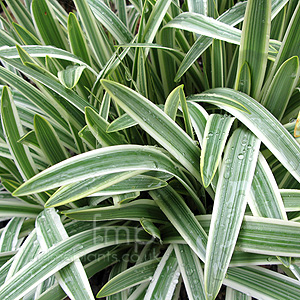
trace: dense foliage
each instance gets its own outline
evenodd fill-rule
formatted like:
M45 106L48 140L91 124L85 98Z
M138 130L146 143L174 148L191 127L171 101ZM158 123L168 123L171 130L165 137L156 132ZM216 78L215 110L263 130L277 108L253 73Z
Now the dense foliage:
M107 299L230 299L261 299L300 300L300 183L299 108L300 2L296 0L250 0L242 2L230 0L73 0L75 10L68 14L58 0L6 0L1 17L0 42L1 119L0 138L0 214L3 225L0 241L0 300L25 299L94 299L94 293ZM99 284L96 291L92 291L90 280L96 273Z

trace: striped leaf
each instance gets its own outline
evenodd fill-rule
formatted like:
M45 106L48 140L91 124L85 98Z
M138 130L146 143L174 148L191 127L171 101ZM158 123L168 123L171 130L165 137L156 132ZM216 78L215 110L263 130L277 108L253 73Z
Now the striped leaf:
M256 164L260 143L258 139L250 132L244 128L240 128L235 130L227 145L223 161L221 168L215 196L210 229L208 238L204 277L206 294L206 299L215 299L221 286L231 259L238 236L247 202L246 198L250 190Z
M203 271L199 259L191 249L188 245L183 245L177 244L179 245L174 245L174 248L179 265L180 271L183 278L184 285L186 289L189 299L201 300L205 300L204 284L203 279Z
M159 207L186 242L189 245L202 261L204 261L206 252L207 236L204 230L200 224L199 224L194 215L182 198L176 191L169 186L150 192L149 193L155 201Z
M81 208L64 211L67 216L79 220L93 221L116 220L131 220L138 221L142 218L146 218L154 222L162 223L166 223L165 217L153 200L135 200L130 203L118 205L119 206L110 206L95 208L93 207L89 208L85 207Z
M35 258L37 259L29 263L21 269L3 285L0 287L0 296L2 300L19 299L46 279L73 261L90 252L106 247L117 244L134 242L138 240L141 242L149 240L149 235L143 231L137 234L136 228L126 227L101 227L88 230L73 236L53 246ZM126 228L126 233L123 229Z
M145 282L149 282L151 280L154 273L160 260L161 259L154 259L136 265L117 275L107 282L100 290L97 295L98 298L108 296L137 285Z
M72 299L94 299L92 291L87 277L82 264L78 258L63 268L57 273L55 274L56 278L68 296ZM38 217L36 221L37 234L38 240L43 251L47 251L51 247L58 243L63 241L67 239L68 235L61 221L59 216L53 208L51 209L45 209Z
M84 66L68 66L65 70L59 71L57 75L58 75L58 79L60 80L61 84L67 88L72 89L77 85L79 80L80 80L82 74L86 67Z
M253 99L245 94L228 89L222 88L224 89L214 89L201 94L191 97L190 100L202 102L206 102L214 104L227 111L233 115L248 127L269 149L291 174L294 178L300 182L300 146L295 140L271 113ZM245 107L250 113L245 112L239 109L236 103ZM232 106L228 106L229 103Z
M151 282L144 297L145 300L156 299L171 299L178 281L179 275L180 275L178 263L175 254L173 247L170 245L162 258L155 271Z
M211 114L208 118L205 129L204 134L201 156L200 161L200 169L204 187L210 186L209 185L214 176L221 159L222 152L223 152L228 135L232 124L234 120L234 118L222 115L215 114Z
M35 115L34 120L34 124L36 137L40 147L45 155L49 160L51 164L55 164L68 158L68 155L54 129L48 121L44 118L38 115Z
M109 124L106 130L107 133L115 132L129 128L138 124L136 121L132 119L129 115L125 113L125 114L122 115Z
M197 163L199 167L200 152L199 148L195 146L191 138L169 117L150 101L134 91L126 87L114 82L106 80L101 80L102 84L109 93L114 101L132 117L147 132L158 142L164 147L178 160L197 178L199 178L199 171Z
M257 99L261 89L265 75L269 45L269 40L271 24L271 0L248 0L244 19L239 52L238 66L238 70L241 70L243 65L247 62L250 72L251 84L250 95L255 99ZM244 80L243 76L240 80Z
M40 213L42 209L39 207L35 205L31 205L20 201L15 199L10 199L10 201L4 200L0 200L0 217L10 217L8 218L15 217L21 217L34 218Z
M130 171L128 172L124 172L116 173L100 176L99 177L77 182L73 184L67 185L57 190L49 199L44 206L53 207L63 205L88 196L103 196L105 195L110 196L139 191L146 191L163 187L168 184L163 180L155 177L144 175L137 175L144 171Z

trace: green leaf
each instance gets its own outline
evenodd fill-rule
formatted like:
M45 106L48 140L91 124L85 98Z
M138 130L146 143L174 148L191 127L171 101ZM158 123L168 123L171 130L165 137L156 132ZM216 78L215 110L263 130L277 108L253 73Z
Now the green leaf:
M1 235L0 242L0 252L4 252L17 250L18 238L21 227L25 218L15 217L13 217L7 224L4 228L4 229Z
M273 66L265 86L269 88L270 81L273 79L274 75L285 61L294 56L298 56L298 60L300 57L300 51L299 46L300 38L298 34L298 25L300 21L300 4L299 1L295 8L294 12L287 29L284 36L280 49Z
M39 34L46 45L51 45L63 49L68 49L68 44L62 29L58 21L55 16L54 12L51 6L47 2L46 0L33 0L31 6L32 13L34 18L35 26L37 27Z
M4 130L6 137L7 142L9 146L11 154L12 155L20 173L25 180L30 178L36 174L37 170L27 147L22 145L18 141L24 133L21 124L19 116L12 98L11 92L9 88L5 86L2 91L1 106L1 112L2 126Z
M42 151L52 164L55 164L68 158L68 155L54 129L48 121L44 118L38 115L35 115L34 120L34 125L36 137Z
M67 51L51 46L31 45L27 45L29 46L22 46L21 50L22 49L26 52L32 57L39 57L43 58L48 56L52 58L55 58L78 64L84 66L95 75L99 74L93 69L93 68L80 58L77 56ZM14 47L5 47L1 49L0 50L0 56L7 58L13 59L14 58L19 58L19 53L16 46L12 46Z
M19 270L29 262L34 259L36 255L40 252L40 248L39 243L38 243L35 229L33 229L17 252L13 259L10 267L6 277L6 281L19 271Z
M41 212L42 208L35 205L33 205L27 204L15 199L10 199L10 201L2 200L0 200L0 217L12 218L13 217L21 217L34 218Z
M78 258L60 270L59 272L55 274L56 278L66 293L70 298L77 299L94 299L92 291L87 277L82 264ZM53 208L51 209L46 209L37 217L36 224L38 240L43 251L47 251L51 247L60 242L64 241L69 237L61 221L59 216Z
M147 99L134 91L126 87L114 82L106 80L102 80L101 82L104 87L109 93L114 101L137 122L147 132L158 142L164 147L179 161L197 178L200 179L199 168L200 150L193 142L191 138L169 117L165 114L155 105Z
M235 119L227 116L215 114L211 114L208 118L205 129L204 134L201 156L200 161L200 169L204 187L208 187L215 174L218 166L220 162L222 153L224 149L227 138L232 124Z
M226 290L226 296L225 300L252 300L252 297L246 294L240 292L236 290L229 287L227 287Z
M248 294L249 294L253 297L260 299L262 298L276 300L274 299L287 300L293 299L297 300L300 299L299 294L299 290L300 286L298 281L289 277L267 269L260 267L250 267L246 267L230 268L227 273L227 278L223 281L226 285Z
M66 121L62 117L55 107L56 105L51 100L49 104L48 101L45 101L45 96L37 89L31 84L13 73L5 68L0 67L0 78L19 91L23 95L43 111L48 115L52 117L55 121L63 127L68 128Z
M117 244L129 243L138 241L141 242L145 242L149 240L149 235L143 231L137 233L137 228L127 227L121 226L123 227L106 227L96 228L79 233L51 247L51 248L37 256L35 260L27 264L4 284L0 288L0 298L4 300L15 299L19 299L46 279L73 261L82 256L98 249L111 246Z
M159 207L186 242L189 245L202 261L204 261L206 252L207 237L206 233L197 220L192 212L184 201L182 197L173 189L169 186L162 188L154 191L148 192L155 201Z
M35 30L30 13L24 6L22 2L20 1L9 0L6 2L14 16L18 22L20 24L29 31L33 34L35 34Z
M91 108L86 108L85 113L86 118L86 122L89 128L92 133L102 146L103 147L104 147L123 144L127 144L125 137L121 134L117 132L109 133L107 133L107 129L109 125L109 123L99 115Z
M251 90L251 75L249 66L247 62L245 61L241 67L236 79L236 89L246 94L250 94Z
M161 259L154 259L136 265L122 272L111 279L101 288L97 295L98 298L102 297L106 297L108 296L137 285L151 280L154 273L160 260Z
M260 142L252 133L244 128L239 128L234 131L227 145L217 185L207 246L206 254L204 278L206 295L206 299L214 299L218 293L230 262L231 257L236 243L247 203L247 196L250 191L252 181L257 160Z
M101 176L97 178L89 179L65 186L59 189L50 197L45 206L49 207L53 207L69 203L87 196L93 195L94 196L108 195L109 196L138 191L146 191L163 187L167 185L165 181L158 178L145 175L136 175L142 171L131 171L127 172L115 173Z
M300 209L300 190L285 189L281 189L280 192L280 194L284 203L284 205L286 212L293 211L299 211Z
M256 168L255 173L252 184L250 197L248 199L248 203L254 216L259 216L269 218L273 218L287 220L284 203L279 190L273 174L266 160L261 153L259 155Z
M86 67L84 66L78 66L74 65L76 66L69 66L64 70L58 72L58 77L62 85L66 87L66 88L73 89L78 83L82 74Z
M243 93L228 89L222 88L224 89L214 89L198 95L191 97L190 100L202 102L206 102L214 104L227 111L233 115L247 126L269 149L293 176L293 177L300 182L300 146L296 141L271 113L257 102L257 101ZM250 113L239 110L235 103L238 103L246 108ZM233 106L229 106L225 103L229 103Z
M239 51L238 70L241 70L246 61L250 71L251 90L249 95L256 99L257 99L261 89L265 75L269 45L269 40L271 24L271 0L250 0L247 4L243 26ZM239 80L245 80L243 76ZM237 81L236 85L240 84Z
M189 299L201 300L205 300L204 284L203 279L203 271L201 267L199 258L195 254L188 245L179 245L181 244L175 245L174 243L174 248L179 265L180 271L183 278L184 285L188 295Z
M282 64L274 76L271 82L266 91L266 94L263 96L262 103L278 120L281 120L284 114L286 108L289 102L289 100L298 82L299 78L300 71L299 64L299 59L297 56L293 56Z
M179 96L180 90L184 87L181 85L173 89L173 90L168 96L165 102L164 111L171 119L175 121L177 113L180 100Z
M143 218L140 219L140 222L145 231L156 239L156 238L159 239L160 243L162 243L161 237L160 236L160 232L158 228L148 219L143 217Z
M107 133L110 133L122 130L129 128L138 124L136 121L131 118L132 117L125 113L119 117L109 124L106 130Z
M209 116L205 109L198 104L194 102L187 102L187 103L191 117L191 121L193 126L199 142L202 147L203 147L203 139L205 127Z
M89 50L86 39L78 21L78 20L75 15L76 14L71 13L69 14L68 23L68 32L69 40L72 52L73 53L77 56L83 59L87 64L91 65L91 58Z
M96 20L88 4L87 0L73 0L74 3L78 12L90 45L92 49L101 68L103 68L111 56L112 50L111 52L111 47L106 38L103 29L97 26Z
M117 40L119 44L124 44L129 43L133 40L133 36L126 26L124 24L117 16L104 2L100 1L91 0L87 0L88 4L90 7L95 16L110 33ZM118 1L117 5L119 4L118 3L123 1Z
M166 223L165 217L153 200L136 200L129 203L116 206L109 206L96 208L92 207L88 208L85 207L81 208L68 210L63 212L65 214L69 217L79 220L103 221L106 220L131 220L138 221L143 217L148 219L154 222L162 223Z
M155 271L151 282L144 297L145 300L156 299L171 299L178 281L180 275L178 263L175 254L174 250L171 244L166 251Z

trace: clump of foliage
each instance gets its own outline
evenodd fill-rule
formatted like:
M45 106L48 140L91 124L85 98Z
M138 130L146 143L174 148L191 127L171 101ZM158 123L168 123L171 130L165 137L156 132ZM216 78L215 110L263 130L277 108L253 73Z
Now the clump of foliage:
M300 299L300 183L299 108L300 2L293 0L204 1L154 0L73 0L76 9L68 15L57 0L6 0L7 7L2 3L0 38L1 121L0 136L0 214L5 226L1 229L0 250L0 299L94 299L89 279L95 274L109 273L109 280L96 294L109 299L180 299L184 290L189 299L217 299L222 285L226 286L226 299Z

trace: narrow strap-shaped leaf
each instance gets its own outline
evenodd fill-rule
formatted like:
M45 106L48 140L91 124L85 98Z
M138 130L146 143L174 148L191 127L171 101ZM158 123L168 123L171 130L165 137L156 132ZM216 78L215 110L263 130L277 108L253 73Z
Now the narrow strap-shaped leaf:
M233 115L242 122L262 141L293 176L297 180L300 182L300 147L297 142L271 113L252 98L242 93L228 89L222 88L224 89L214 89L204 93L192 97L189 99L196 101L212 103L224 109ZM247 109L250 113L238 109L237 103Z
M39 144L43 152L52 164L55 164L68 158L68 155L54 129L48 121L44 118L38 115L35 115L34 120L34 124L36 137Z
M190 31L199 34L231 43L239 45L241 40L241 30L222 22L206 16L198 14L185 12L179 15L165 25L166 28L170 27ZM269 48L268 56L274 61L277 53L278 52L274 52L274 47ZM270 46L278 45L279 41L270 41ZM205 40L207 47L208 47L211 41Z
M259 151L260 142L251 132L244 128L238 128L234 132L227 145L218 181L214 203L210 229L208 237L204 277L206 294L207 299L214 299L218 293L230 262L231 257L237 240L247 202L246 197L250 190Z
M17 249L18 238L21 227L25 218L15 217L14 216L7 224L4 228L4 229L1 235L0 242L0 252L2 252L13 251Z
M95 259L84 265L85 272L89 278L96 274L98 272L107 268L118 261L122 260L122 257L126 248L119 247L112 250L107 249L99 250L95 253L97 257ZM57 282L40 295L38 299L41 300L63 300L66 296L64 292L61 288Z
M168 96L166 100L164 108L164 112L173 120L175 121L177 112L178 111L179 101L180 103L179 94L181 88L182 90L182 86L179 86L172 90L172 91Z
M151 280L154 273L160 260L161 259L154 259L136 265L119 274L114 277L103 286L96 296L99 298L108 296L114 294L123 290L142 283L147 282Z
M130 203L118 205L119 206L111 206L95 208L81 208L64 211L67 216L79 220L95 220L99 221L110 220L118 220L118 219L139 221L143 217L148 219L154 222L162 223L166 223L166 219L164 215L160 210L153 200L135 200Z
M15 217L21 217L34 218L42 211L41 207L34 205L27 204L20 201L11 199L10 201L2 200L0 200L0 217L10 218Z
M284 205L286 212L293 211L299 211L300 209L300 190L285 189L281 189L280 192L282 198L284 203Z
M266 299L275 300L279 299L282 300L288 300L293 299L298 300L300 299L299 292L300 285L298 281L289 277L267 269L260 267L238 267L228 269L227 276L228 277L224 280L224 284L231 287L249 294L253 297L260 299L262 298Z
M29 262L34 259L36 255L40 252L40 248L39 244L37 240L36 230L34 229L29 235L26 239L25 241L19 249L13 260L10 268L6 278L6 281L10 278Z
M15 30L21 39L24 43L26 45L41 45L41 43L37 37L31 33L28 29L23 27L20 24L14 23L12 24Z
M111 50L106 38L105 38L103 30L100 30L100 27L97 26L96 20L88 4L87 0L74 0L74 3L79 14L90 44L96 56L96 58L101 68L103 68L109 59L111 55Z
M75 15L76 14L71 13L69 14L68 23L68 34L71 48L72 52L73 53L77 56L83 59L87 64L91 65L91 58L88 46L87 47L87 42L84 36L84 34Z
M288 221L261 217L245 216L241 227L236 245L236 251L249 252L249 254L263 254L266 256L273 256L300 257L299 244L299 230L300 226L298 222ZM166 228L161 230L162 238L165 243L178 243L182 244L184 240L178 233L176 230L169 226L166 226ZM196 216L196 218L200 223L205 232L209 231L211 216L210 215ZM264 257L263 261L268 264L268 260L272 263L278 264L279 262L276 257L274 262L272 258ZM248 265L252 255L250 257L246 255L246 257L241 259L242 263ZM234 266L238 266L240 258L237 257L234 263Z
M157 267L156 271L155 271L151 282L144 297L145 300L156 299L171 299L178 281L180 275L178 263L175 254L174 250L171 244L166 251L160 262Z
M155 105L147 99L130 89L117 83L106 80L101 80L102 84L109 93L114 101L123 109L135 120L139 123L139 125L163 146L191 172L195 177L199 179L199 167L200 153L199 148L195 145L190 137L169 117L165 114Z
M146 43L152 43L154 38L169 7L171 2L171 0L157 0L152 10L146 25L143 31L143 34L142 41Z
M89 65L79 57L67 51L51 46L33 45L29 45L27 46L22 46L22 49L26 52L32 57L41 57L41 58L49 56L52 58L55 58L68 61L74 63L78 63L76 64L87 66L85 67L95 75L97 75L97 72ZM12 46L14 47L6 47L2 49L0 49L0 56L13 59L14 58L19 58L19 53L16 46Z
M0 67L0 78L6 82L17 90L38 107L52 118L59 124L65 128L69 128L66 122L55 108L52 102L45 101L45 96L37 89L31 84L15 74L5 68Z
M246 94L250 94L251 90L251 74L249 66L246 60L242 65L237 76L236 81L236 89Z
M11 65L18 69L30 77L31 77L41 83L55 92L64 98L77 108L79 110L84 113L84 109L86 106L91 107L90 103L88 102L73 91L64 87L58 82L50 77L41 73L41 72L31 68L18 62L14 60L3 58L2 59L6 61Z
M107 29L114 37L120 44L124 44L129 43L132 41L133 37L132 33L131 33L122 21L117 16L104 2L100 1L91 0L87 0L88 3L91 9L95 16ZM123 1L119 1L117 2L121 2Z
M24 9L24 6L22 2L20 1L8 0L7 3L14 16L18 22L20 24L25 28L31 32L33 34L35 34L35 30L30 13L29 12L27 9Z
M118 194L128 193L138 191L146 191L163 187L167 185L167 182L158 178L145 175L137 175L144 171L130 171L126 172L116 173L100 176L96 178L89 179L65 186L59 189L50 197L45 206L50 207L58 206L92 195L108 195L112 196Z
M241 38L238 63L238 69L240 71L245 62L246 62L250 70L251 82L250 96L257 99L261 89L265 75L265 72L267 64L267 58L269 46L269 40L271 24L271 0L248 0L246 9ZM243 81L243 77L239 79Z
M143 231L139 232L136 228L122 226L122 227L99 227L89 230L83 232L73 236L53 246L49 249L38 256L36 260L29 263L20 270L3 285L0 288L0 298L4 300L15 299L19 299L36 286L55 273L78 258L95 250L114 245L139 241L140 242L145 242L149 240L149 235Z
M254 216L259 216L263 217L287 220L284 204L281 195L274 177L270 168L266 160L261 153L259 155L254 178L253 178L250 197L248 197L248 203Z
M180 195L173 189L169 186L150 192L149 193L166 216L182 237L198 256L204 262L206 251L207 237L206 233L196 219L194 215L189 208Z
M78 258L68 265L61 269L56 275L56 277L59 282L61 286L70 298L75 300L86 299L94 299L92 291L87 277L82 264ZM51 209L45 209L38 217L36 221L36 225L38 238L41 248L45 251L57 243L61 242L67 239L68 235L61 221L59 216L52 207Z
M129 128L138 124L135 120L134 120L126 113L125 113L119 117L109 124L106 130L107 133L118 131Z
M184 285L188 295L189 299L201 300L205 300L204 284L203 279L203 271L201 267L199 258L195 254L188 245L182 245L178 244L178 245L174 244L174 248L179 265L180 271L183 278Z
M227 116L215 114L211 114L208 118L205 129L204 134L201 156L200 161L200 166L201 174L204 186L205 188L209 185L211 181L214 176L221 159L222 152L223 152L228 135L232 124L235 119Z
M181 86L181 87L179 90L179 97L184 120L185 126L185 130L189 136L193 139L194 138L192 126L189 112L187 104L186 99L183 88L183 86Z
M162 244L162 242L159 229L154 225L152 221L144 217L140 219L140 222L145 231L152 236L153 236L154 239L158 239Z
M93 109L90 108L86 108L85 112L86 122L90 130L102 146L103 147L116 145L125 144L127 143L125 137L121 134L117 132L107 133L107 128L109 124L106 120L96 113Z
M252 300L252 297L246 294L240 292L236 290L229 287L227 287L226 290L226 296L225 300Z
M212 71L212 87L223 87L224 85L224 79L225 81L224 74L225 70L224 69L225 65L224 60L224 53L225 55L224 48L224 42L214 39L212 43L212 59L211 63Z
M68 44L61 26L56 18L52 7L48 4L46 0L33 0L31 6L32 13L34 18L35 26L37 27L39 34L46 45L50 45L55 46L62 49L68 49Z
M270 85L267 89L266 94L263 96L262 103L278 120L281 120L284 114L286 108L288 104L290 98L299 79L300 70L299 65L299 56L293 56L282 64L274 76Z
M187 102L188 106L191 117L191 121L193 126L199 142L202 147L203 147L203 138L206 124L209 116L205 109L198 104L194 102Z
M25 180L35 175L37 171L31 155L28 148L17 142L24 133L22 127L19 116L12 98L12 95L8 87L4 87L2 92L1 105L1 114L2 124L10 150L16 164L20 173Z
M65 70L59 71L57 75L62 85L70 89L72 89L77 85L79 80L80 80L82 74L86 67L84 66L68 66Z
M291 19L289 25L287 29L277 56L276 55L276 59L266 83L266 87L268 87L274 75L278 70L283 63L288 59L294 56L298 56L299 59L300 55L300 51L299 46L300 38L298 33L300 18L300 3L298 2L297 6L296 6Z

